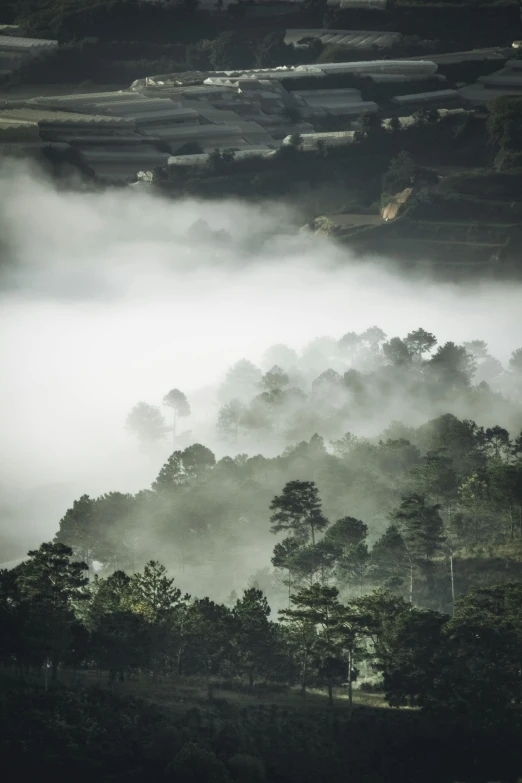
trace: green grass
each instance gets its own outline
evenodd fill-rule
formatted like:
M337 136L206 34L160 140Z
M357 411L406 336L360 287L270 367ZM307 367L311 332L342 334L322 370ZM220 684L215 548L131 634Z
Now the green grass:
M75 673L66 670L59 673L59 682L70 687L96 686L106 688L118 695L138 698L181 714L192 708L197 708L212 712L221 712L228 709L235 711L250 706L269 706L273 705L292 710L329 710L327 688L309 688L304 699L299 686L290 686L284 691L271 691L269 687L255 689L251 693L225 688L217 682L213 687L213 701L208 700L208 683L200 678L185 678L177 679L161 678L155 679L144 676L110 684L106 673L99 673L92 671L80 671ZM354 708L393 709L388 706L382 693L360 691L354 688L353 697ZM334 697L334 710L348 710L349 706L347 688L338 687L333 689ZM44 683L44 677L35 673L26 677L30 682Z

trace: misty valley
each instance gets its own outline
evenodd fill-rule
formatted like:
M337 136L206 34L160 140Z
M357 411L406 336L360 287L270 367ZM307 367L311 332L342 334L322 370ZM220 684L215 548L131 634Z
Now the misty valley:
M504 365L491 354L484 340L442 343L422 327L391 339L376 325L359 332L313 339L300 352L280 342L265 350L258 365L246 357L230 365L211 397L170 389L158 405L136 402L120 425L145 466L155 466L156 478L136 492L107 491L98 496L81 493L59 519L54 536L0 573L3 677L3 741L6 760L24 776L33 775L41 757L54 778L146 779L272 781L342 780L348 768L356 780L514 780L520 761L522 546L522 349L515 348ZM212 420L201 418L201 404L212 410ZM4 542L16 540L13 530L3 529Z
M7 0L0 16L0 755L4 780L98 783L522 783L522 0Z

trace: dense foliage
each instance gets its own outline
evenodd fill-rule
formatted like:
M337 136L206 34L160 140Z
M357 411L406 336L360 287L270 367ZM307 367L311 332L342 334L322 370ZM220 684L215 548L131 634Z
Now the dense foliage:
M21 671L43 668L54 681L62 668L106 671L110 681L134 675L245 680L251 689L260 680L299 685L304 695L309 685L324 685L332 702L334 686L346 681L350 706L359 672L378 673L390 705L420 705L426 712L455 714L479 723L497 719L522 698L518 651L520 640L520 556L522 552L522 439L499 425L484 426L447 412L416 427L393 422L379 438L360 438L349 432L327 444L318 433L272 457L241 455L219 459L201 443L177 449L177 421L193 413L184 392L173 388L162 400L172 413L174 449L150 488L135 495L112 492L95 499L84 494L63 516L55 540L29 553L29 559L12 570L1 572L2 652L4 663ZM289 437L296 412L308 425L336 431L347 416L372 417L399 388L416 400L447 406L457 402L469 408L475 393L506 403L484 383L474 389L471 378L478 372L508 379L518 395L521 350L513 352L508 371L489 355L484 342L447 343L435 350L436 337L422 329L389 340L374 326L362 334L348 333L339 342L326 338L312 343L300 357L287 346L273 346L264 359L279 361L264 373L245 359L231 367L219 392L224 404L218 415L218 432L236 442L243 427ZM159 409L141 402L130 414L126 424L145 444L166 436L169 429ZM304 388L325 358L365 367L366 373L351 367L342 375L330 367L313 380L308 395ZM249 548L265 554L265 567L252 575L240 570ZM184 594L157 558L158 552L198 597ZM245 590L223 602L223 593L237 584L237 572L252 579ZM279 623L271 619L270 603L279 610ZM513 401L513 417L519 415L518 403Z

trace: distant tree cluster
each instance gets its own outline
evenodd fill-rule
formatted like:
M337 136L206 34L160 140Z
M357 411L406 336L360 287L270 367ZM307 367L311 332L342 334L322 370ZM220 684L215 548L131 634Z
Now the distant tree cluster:
M171 428L167 425L159 407L140 402L129 413L126 420L126 429L135 434L138 440L144 448L164 439L170 429L172 434L174 445L176 444L177 426L179 419L191 416L191 408L185 394L178 389L172 389L163 397L163 405L171 409L173 423Z
M438 346L436 336L420 328L403 337L388 338L380 328L372 327L361 333L349 332L338 340L324 337L312 341L300 355L286 346L273 346L266 359L275 363L266 373L244 358L230 368L221 389L221 397L225 403L219 412L217 425L219 434L233 443L248 442L250 437L270 437L288 443L303 437L308 438L315 432L330 437L376 415L380 417L398 418L406 408L418 421L434 411L470 414L479 419L493 411L493 416L511 427L522 423L519 401L522 376L521 350L514 351L507 369L491 355L484 341L473 341L461 346L451 341Z

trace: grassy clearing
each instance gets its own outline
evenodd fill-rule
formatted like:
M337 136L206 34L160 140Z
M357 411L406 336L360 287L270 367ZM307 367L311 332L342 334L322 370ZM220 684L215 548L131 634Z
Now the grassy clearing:
M156 683L149 681L130 681L109 686L119 693L136 696L160 705L178 710L185 710L193 707L206 708L212 711L216 706L223 707L229 706L238 710L251 706L273 706L294 710L329 710L326 689L310 688L304 700L298 687L289 687L285 693L276 693L264 691L255 691L251 693L244 693L227 689L213 688L213 702L209 702L207 685L201 684L190 684L168 682ZM382 693L370 693L354 690L354 706L389 709ZM334 692L334 709L347 710L349 705L346 689L336 688Z
M196 708L218 713L227 707L236 710L251 706L270 706L275 705L280 708L294 710L329 710L326 688L309 688L304 699L298 686L289 686L285 691L271 691L270 688L256 689L251 693L225 688L218 683L213 684L213 698L209 701L208 683L199 678L173 679L152 679L146 677L108 683L107 674L90 671L61 671L59 678L59 682L70 687L81 686L97 686L106 688L119 695L138 698L182 714L191 709ZM388 706L382 693L354 690L353 701L355 708L394 709ZM334 688L334 710L345 710L349 708L347 688ZM26 677L29 681L44 684L44 675L33 674Z

